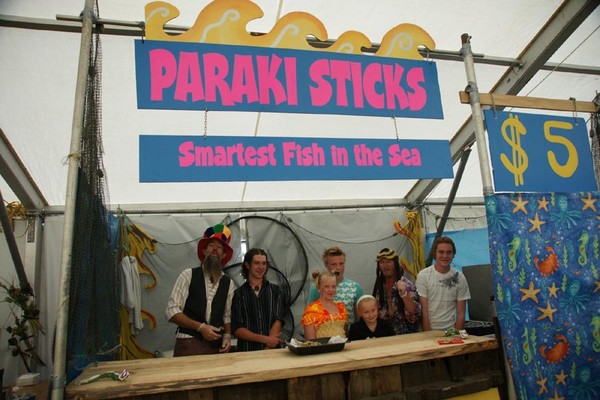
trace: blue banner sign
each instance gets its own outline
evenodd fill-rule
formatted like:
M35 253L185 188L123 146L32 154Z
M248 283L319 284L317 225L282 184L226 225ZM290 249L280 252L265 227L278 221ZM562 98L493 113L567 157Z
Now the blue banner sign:
M139 109L216 110L353 115L443 119L443 115L436 63L429 61L315 51L199 43L135 40L137 99Z
M593 168L590 146L585 121L581 118L518 113L496 112L485 109L484 114L488 132L495 189L496 192L549 192L556 191L566 192L593 191L597 189Z
M366 180L441 178L453 178L453 172L448 140L401 140L301 138L218 136L183 136L141 135L139 142L140 168L140 182L199 182L222 181Z

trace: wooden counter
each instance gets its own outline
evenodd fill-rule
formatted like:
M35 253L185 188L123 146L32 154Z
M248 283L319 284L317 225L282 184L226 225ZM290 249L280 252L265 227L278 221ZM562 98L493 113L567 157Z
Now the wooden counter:
M33 385L26 386L22 386L19 390L12 393L13 398L19 395L21 395L23 399L28 398L32 395L34 395L36 400L46 400L48 397L48 389L49 381L45 380Z
M497 353L498 344L495 338L470 336L463 344L439 345L437 340L444 337L441 330L347 343L343 351L331 353L301 356L292 353L287 349L213 355L106 362L87 369L66 388L66 399L142 398L147 399L222 399L250 398L271 399L353 399L394 394L406 399L445 398L489 389L503 384L502 374ZM78 381L106 371L121 371L128 369L131 375L123 382L105 379L84 385L77 385Z

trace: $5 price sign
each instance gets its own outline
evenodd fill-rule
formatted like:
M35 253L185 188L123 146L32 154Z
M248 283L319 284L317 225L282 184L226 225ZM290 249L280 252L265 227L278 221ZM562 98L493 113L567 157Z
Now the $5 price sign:
M485 110L484 114L488 133L495 188L496 192L571 192L597 190L593 170L592 159L585 121L581 118L552 116L535 114L496 112Z

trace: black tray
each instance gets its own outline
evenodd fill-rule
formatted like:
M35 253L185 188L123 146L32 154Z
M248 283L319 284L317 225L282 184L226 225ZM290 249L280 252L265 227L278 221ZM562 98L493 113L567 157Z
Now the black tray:
M495 334L494 324L492 322L482 321L472 321L470 320L465 323L465 329L469 335L482 336Z
M288 343L286 343L289 350L293 353L299 355L309 355L340 351L344 349L345 343L341 343L327 344L330 338L320 338L316 339L311 339L310 342L317 342L322 344L317 345L307 346L298 346L300 347L293 346ZM299 344L305 341L298 340Z

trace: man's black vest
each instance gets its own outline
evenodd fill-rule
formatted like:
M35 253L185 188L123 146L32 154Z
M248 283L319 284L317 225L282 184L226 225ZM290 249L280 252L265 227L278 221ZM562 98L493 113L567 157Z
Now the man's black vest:
M215 327L224 327L224 322L223 317L224 315L227 297L231 280L225 274L220 278L219 285L211 306L210 322L206 321L205 314L207 301L206 297L205 280L204 273L202 267L192 268L192 276L189 288L189 293L183 311L184 314L194 320L209 324ZM192 329L179 327L179 332L187 334L203 340L202 334Z

